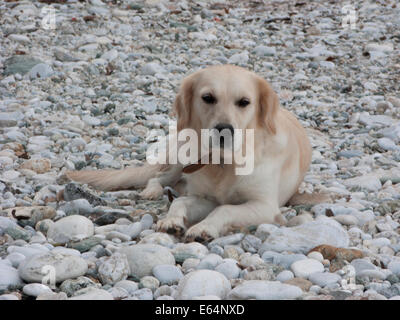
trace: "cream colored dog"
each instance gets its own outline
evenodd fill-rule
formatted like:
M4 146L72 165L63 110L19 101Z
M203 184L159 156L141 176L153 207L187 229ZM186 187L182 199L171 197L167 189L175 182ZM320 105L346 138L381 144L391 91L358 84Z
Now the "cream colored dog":
M184 79L174 104L174 109L177 116L178 132L186 128L191 128L200 134L201 129L219 128L238 129L254 129L254 171L248 175L235 175L235 163L225 165L209 164L190 174L182 172L183 166L179 164L149 165L121 170L74 171L66 174L73 180L87 183L98 189L111 190L146 187L141 194L144 198L155 198L162 195L164 186L174 187L184 195L176 198L172 203L166 217L157 223L158 230L185 235L187 240L208 241L221 235L232 229L264 223L286 224L279 210L296 192L309 166L311 159L311 146L305 131L295 117L288 111L281 108L276 94L267 82L252 72L236 66L226 65L211 67L198 71Z

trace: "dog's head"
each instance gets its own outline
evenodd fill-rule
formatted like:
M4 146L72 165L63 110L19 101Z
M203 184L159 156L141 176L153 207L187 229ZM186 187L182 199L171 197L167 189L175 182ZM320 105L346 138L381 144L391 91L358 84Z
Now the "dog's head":
M177 123L178 131L187 128L198 130L203 129L213 129L220 131L225 129L232 132L236 129L264 129L273 136L276 132L275 119L279 104L277 95L266 81L252 72L239 67L228 65L210 67L196 72L184 79L174 104L174 110L177 116Z

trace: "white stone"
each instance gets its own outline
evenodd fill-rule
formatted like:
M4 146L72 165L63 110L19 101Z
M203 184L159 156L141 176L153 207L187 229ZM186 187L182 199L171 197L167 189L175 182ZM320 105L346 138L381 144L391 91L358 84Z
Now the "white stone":
M338 215L334 217L334 219L343 225L357 225L358 223L358 218L352 215L343 214L345 215Z
M338 282L341 278L338 274L326 272L316 272L309 275L308 280L312 282L314 284L319 286L320 287L324 287L331 284L335 283L339 283Z
M133 281L129 280L123 280L118 282L113 286L116 287L120 287L124 289L128 292L129 295L132 295L135 291L139 290L137 289L139 288L137 283Z
M184 278L180 280L177 290L177 299L182 300L189 300L195 297L201 296L212 295L218 296L222 299L226 298L227 294L231 289L231 285L227 278L222 274L218 272L210 270L197 270L187 274Z
M29 71L29 75L30 79L45 79L51 76L54 72L51 66L48 65L44 63L40 63L36 65Z
M30 43L30 39L27 36L18 34L12 34L8 36L8 39L18 42L23 43L25 44Z
M73 255L78 257L81 256L81 252L75 249L63 247L56 247L50 251L55 254L58 253L69 255Z
M352 188L363 188L369 191L375 192L380 190L382 186L382 185L379 179L376 175L372 174L366 174L368 175L364 175L344 180L343 183L346 186Z
M372 51L373 51L392 52L394 48L392 43L381 44L377 43L371 43L367 45L366 44L365 50L369 52Z
M99 278L103 284L115 284L115 283L126 279L130 273L130 269L128 261L126 255L116 252L111 256L105 259L100 265L98 269Z
M249 56L247 51L243 51L245 52L237 53L235 54L230 57L228 61L231 64L245 65L248 61L249 60Z
M139 223L141 222L137 222L127 225L121 225L115 226L115 229L120 232L125 234L131 237L131 239L135 239L140 233L142 230L142 225ZM106 227L108 226L103 226Z
M187 258L182 264L182 271L185 273L189 272L194 270L200 262L200 259L192 258Z
M215 245L219 245L219 246L223 247L226 245L232 245L237 244L241 241L242 241L245 235L242 233L236 233L234 234L218 238L210 242L209 247L211 247Z
M154 244L138 244L127 247L125 247L120 250L121 253L125 253L128 259L129 264L132 276L138 279L142 278L143 276L152 275L152 271L155 266L164 264L175 265L175 261L174 257L168 249L162 246Z
M10 253L19 253L23 255L27 258L31 257L33 255L40 253L48 252L50 250L49 249L43 246L41 247L33 247L32 245L28 245L23 247L15 246L10 246L7 248L7 252Z
M101 124L101 120L95 117L93 117L89 115L86 115L82 117L82 120L88 125L93 126L97 126Z
M276 280L281 282L285 282L294 278L294 274L290 271L288 270L284 270L277 275Z
M72 240L81 240L91 236L94 234L94 226L91 220L83 216L79 215L72 215L63 218L57 221L52 225L50 225L47 235L48 238L59 244L64 244Z
M111 293L107 292L106 290L90 287L89 288L85 288L77 291L75 292L73 297L69 298L68 300L114 300L114 299Z
M396 145L394 141L386 137L384 137L377 140L378 144L381 148L382 148L387 151L398 150L400 149L400 147Z
M388 269L392 271L394 275L400 276L400 261L392 261L387 265Z
M323 255L319 252L315 251L310 252L307 256L308 258L316 260L320 262L322 262L324 259Z
M118 51L114 49L111 50L105 53L101 56L101 58L107 60L109 62L110 62L114 60L118 57Z
M348 247L349 241L347 231L337 222L324 216L320 216L314 221L303 224L292 228L282 227L273 232L265 241L258 252L261 254L265 251L275 251L280 252L285 251L289 251L297 253L305 253L317 246L322 244L326 244L338 247Z
M129 297L129 294L124 288L120 287L113 287L107 290L111 295L112 295L114 300L119 300L124 299Z
M316 260L312 259L302 259L304 260L299 260L295 262L291 265L291 269L297 278L298 277L307 279L312 273L318 272L322 272L324 271L324 267L322 263Z
M153 292L159 287L160 283L160 281L156 278L152 276L145 276L140 279L139 287L142 288L147 288L151 290Z
M21 253L15 252L13 252L9 254L6 259L9 260L14 268L18 268L19 264L26 259L25 255L24 255Z
M293 217L287 222L286 226L288 227L292 227L300 225L314 220L311 214L307 213L303 213L303 214L296 216Z
M177 262L182 262L187 259L190 258L194 258L201 259L205 257L208 253L208 248L203 245L197 242L194 242L190 243L178 243L174 249L173 248L172 252Z
M162 66L157 63L153 62L151 62L144 65L141 70L142 75L154 75L157 73L164 73L165 71L165 70Z
M216 266L223 261L222 257L214 253L210 253L200 261L196 268L199 269L208 269L212 270L215 269Z
M174 245L174 240L169 234L160 232L154 232L142 238L139 243L143 244L148 243L152 244L156 244L170 248Z
M151 290L148 288L143 288L134 292L131 297L135 299L142 300L153 300L153 295L152 290Z
M160 281L161 285L168 284L166 285L171 285L179 282L179 280L184 277L183 276L182 272L177 266L169 265L158 265L154 267L152 271L155 277Z
M12 294L2 294L4 295L0 295L0 301L3 300L19 300L19 299L16 295Z
M378 270L366 269L367 270L363 270L357 273L357 276L364 277L368 277L371 279L385 280L386 279L386 275L382 272Z
M146 214L144 215L143 215L140 221L141 227L142 225L142 230L150 229L152 227L153 223L153 218L150 214Z
M232 259L225 259L225 261L218 265L215 269L215 271L219 272L225 275L225 276L228 280L238 278L240 274L241 269L238 266L238 262Z
M0 264L0 291L5 290L9 287L18 287L22 285L22 282L17 270L11 266L9 266L5 264Z
M6 217L0 216L0 228L4 230L4 229L11 228L15 228L17 226L16 222L12 219Z
M43 284L37 283L30 283L32 284L28 284L23 287L23 292L27 295L31 296L36 297L44 293L51 293L52 291L49 287Z
M231 300L247 300L251 299L262 300L283 300L296 299L302 295L302 291L299 287L287 284L283 284L278 281L252 280L248 280L241 284L236 287L229 293L227 298Z
M272 56L276 55L276 51L275 47L270 46L268 46L261 45L254 48L254 52L256 55L261 57L266 56Z
M27 282L41 282L45 276L50 278L53 274L57 283L71 278L75 278L84 275L88 268L87 262L82 258L70 255L48 253L41 253L33 255L22 262L19 266L18 271L21 278Z

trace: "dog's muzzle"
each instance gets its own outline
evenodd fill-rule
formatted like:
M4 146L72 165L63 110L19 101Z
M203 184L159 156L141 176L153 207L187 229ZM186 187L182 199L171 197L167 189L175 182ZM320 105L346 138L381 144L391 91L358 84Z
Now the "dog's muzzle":
M213 146L220 146L218 147L222 148L225 146L231 146L233 141L234 129L232 125L227 123L218 123L214 128L213 142Z

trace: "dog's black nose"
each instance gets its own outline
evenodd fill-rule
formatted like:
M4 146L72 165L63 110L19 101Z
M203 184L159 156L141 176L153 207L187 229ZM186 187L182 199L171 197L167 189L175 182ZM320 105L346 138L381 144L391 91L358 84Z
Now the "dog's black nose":
M229 130L229 132L230 130L232 137L234 133L234 129L232 125L225 123L220 123L216 125L215 128L216 129L220 132L224 130L225 129Z

